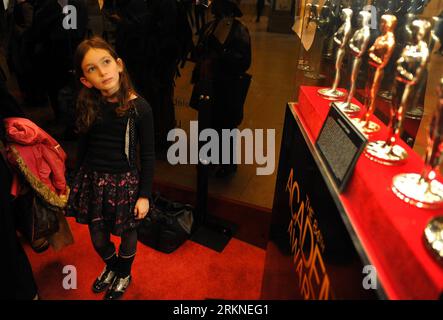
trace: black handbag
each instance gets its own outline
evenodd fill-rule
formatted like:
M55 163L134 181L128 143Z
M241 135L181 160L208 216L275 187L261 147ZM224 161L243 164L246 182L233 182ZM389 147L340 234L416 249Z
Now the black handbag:
M159 251L165 253L172 253L177 249L190 237L193 224L193 208L192 206L172 201L156 194L153 199L150 212L145 219L143 219L138 229L138 240L142 243Z

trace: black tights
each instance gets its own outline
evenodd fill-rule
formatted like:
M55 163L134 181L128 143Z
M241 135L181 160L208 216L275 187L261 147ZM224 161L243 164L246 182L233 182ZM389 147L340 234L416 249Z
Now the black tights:
M91 238L94 248L106 264L108 268L116 272L119 276L124 277L128 276L131 272L131 267L135 257L137 244L137 230L128 230L122 233L118 256L114 244L110 238L110 232L100 229L89 227Z

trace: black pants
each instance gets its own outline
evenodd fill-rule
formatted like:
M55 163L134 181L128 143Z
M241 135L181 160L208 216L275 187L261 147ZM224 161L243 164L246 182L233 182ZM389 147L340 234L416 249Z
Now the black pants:
M137 240L137 230L128 230L122 233L121 238L121 243L119 249L118 256L114 244L110 238L111 233L109 231L89 226L90 234L94 248L106 264L109 269L117 272L120 276L125 277L131 273L132 262L133 262L136 254Z

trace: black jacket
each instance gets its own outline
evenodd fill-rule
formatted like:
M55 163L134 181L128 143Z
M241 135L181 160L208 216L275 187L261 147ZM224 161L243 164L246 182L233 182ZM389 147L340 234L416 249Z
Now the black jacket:
M195 85L202 81L208 81L212 84L213 90L212 116L214 128L229 128L238 126L241 122L243 117L243 105L239 103L238 104L241 86L239 83L240 76L244 74L249 68L251 64L251 48L249 30L238 20L234 19L233 24L224 44L220 44L213 34L219 21L215 20L210 22L203 28L193 56L196 63L192 80Z

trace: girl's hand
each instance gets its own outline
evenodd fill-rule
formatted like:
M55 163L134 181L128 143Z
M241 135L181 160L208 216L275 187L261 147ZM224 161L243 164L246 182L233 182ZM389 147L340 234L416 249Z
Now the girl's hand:
M134 214L137 220L139 220L144 219L149 211L150 206L148 198L139 198L136 203L134 210Z

